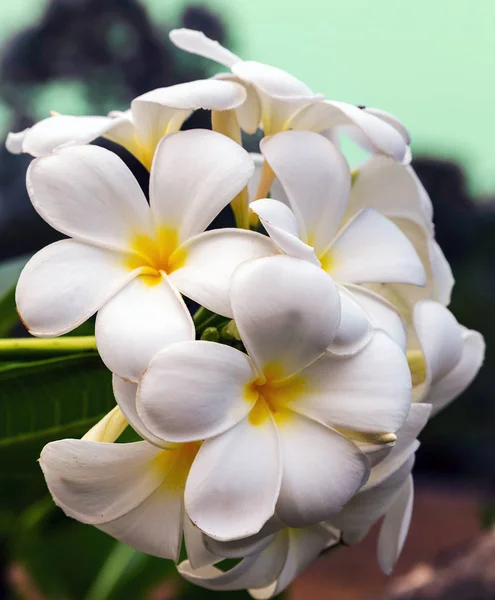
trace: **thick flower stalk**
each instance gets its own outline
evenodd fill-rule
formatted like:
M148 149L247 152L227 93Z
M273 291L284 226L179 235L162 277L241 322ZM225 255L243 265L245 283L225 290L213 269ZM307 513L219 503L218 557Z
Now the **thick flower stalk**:
M53 115L21 133L8 135L7 149L35 156L27 172L27 191L39 216L68 238L50 245L33 256L20 275L16 295L19 315L30 332L41 339L2 340L0 353L54 354L97 350L112 375L116 405L80 439L53 440L43 450L39 461L54 502L70 517L91 524L136 549L178 562L183 540L187 556L177 567L185 579L212 590L248 589L254 598L270 598L284 590L314 559L357 542L383 517L377 552L380 568L390 573L405 543L413 504L413 468L418 435L432 415L443 409L471 383L481 366L485 350L482 335L459 324L447 307L454 282L451 270L435 239L431 201L410 165L409 133L397 117L382 111L326 99L284 70L240 58L197 31L172 30L171 42L186 51L209 58L231 70L209 79L153 90L133 100L129 110L104 117ZM151 173L147 194L114 152L90 144L101 135L128 149ZM338 145L339 135L346 134L371 155L352 172ZM181 130L184 121L196 109L211 109L213 130ZM95 337L60 338L95 315ZM261 131L260 153L247 154L241 134ZM231 210L237 227L214 229L211 224L223 209ZM123 444L120 436L129 426L141 440ZM225 570L224 558L238 561Z

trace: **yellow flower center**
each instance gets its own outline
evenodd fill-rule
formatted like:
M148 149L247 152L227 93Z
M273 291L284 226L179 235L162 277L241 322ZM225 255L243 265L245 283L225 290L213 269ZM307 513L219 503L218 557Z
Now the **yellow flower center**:
M258 378L246 385L245 394L246 399L251 402L255 402L249 416L249 421L254 425L261 425L272 415L279 426L291 417L290 404L298 398L305 388L306 382L304 378L297 374L285 379L280 379L281 369L275 365L271 365L264 368L264 378Z
M412 383L413 387L422 384L426 379L426 365L423 353L419 350L408 350L407 353L407 359L409 367L411 374Z
M182 492L185 486L187 477L193 462L199 450L201 443L193 442L190 443L178 444L177 448L164 450L153 459L152 464L153 468L156 468L165 475L165 483L167 490L172 491Z
M186 258L186 252L184 248L179 245L177 230L169 228L161 228L157 233L156 238L140 234L134 236L130 244L132 251L126 259L126 267L130 270L134 270L138 268L144 268L141 276L148 285L157 285L161 280L161 273L169 274L184 265Z

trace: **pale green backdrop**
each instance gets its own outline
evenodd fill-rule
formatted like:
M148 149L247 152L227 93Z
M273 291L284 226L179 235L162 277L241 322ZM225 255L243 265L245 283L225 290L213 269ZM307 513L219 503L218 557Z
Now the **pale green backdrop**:
M331 98L386 109L398 115L409 127L413 135L413 151L459 160L468 170L470 188L481 194L495 194L495 151L492 146L495 135L495 40L495 0L337 0L208 0L204 3L220 12L229 25L236 51L244 57L270 63L290 71L313 88ZM44 8L45 0L18 0L17 3L2 2L0 9L0 35L6 36L38 16ZM185 0L144 0L158 22L172 22ZM64 90L61 97L56 89L46 100L47 108L70 109L77 110L77 90ZM56 102L65 106L52 106Z

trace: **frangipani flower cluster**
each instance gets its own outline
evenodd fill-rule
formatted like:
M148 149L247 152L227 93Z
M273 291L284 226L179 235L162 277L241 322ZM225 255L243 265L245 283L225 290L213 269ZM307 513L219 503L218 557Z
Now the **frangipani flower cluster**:
M379 564L390 573L405 541L413 504L412 470L420 432L428 420L468 386L483 362L484 344L480 334L460 326L447 308L453 283L450 268L434 238L431 202L410 165L409 135L398 119L388 113L328 100L283 70L239 58L199 32L177 29L170 37L179 48L211 59L232 69L211 79L151 91L132 101L130 110L105 117L78 117L55 114L7 140L9 150L34 155L26 177L32 205L42 218L68 238L42 249L27 263L17 286L17 304L22 320L33 336L62 336L96 314L96 342L101 358L112 373L116 407L81 439L51 441L39 459L53 499L67 515L98 528L141 551L179 562L183 538L186 553L177 568L186 579L212 590L248 589L254 598L270 598L282 590L321 553L361 540L376 521L384 516L378 547ZM102 135L133 153L150 172L149 195L145 195L124 163L113 152L89 144ZM342 132L371 153L366 162L352 172L337 142ZM190 113L199 108L212 110L212 130L180 130ZM263 131L259 155L250 155L241 145L241 132ZM209 229L216 216L230 205L238 227ZM117 438L129 425L142 440L123 444ZM224 558L239 559L232 569L221 569ZM201 307L192 317L190 300Z

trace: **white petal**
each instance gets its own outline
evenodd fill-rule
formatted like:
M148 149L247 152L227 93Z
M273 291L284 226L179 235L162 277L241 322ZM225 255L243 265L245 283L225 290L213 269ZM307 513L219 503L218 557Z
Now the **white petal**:
M225 572L213 567L207 567L194 571L190 564L186 561L178 565L179 573L188 581L207 589L223 591L228 590L239 590L251 587L263 587L273 582L278 576L286 560L288 548L288 536L286 532L282 532L275 539L264 551L246 558L233 568Z
M33 256L21 272L16 291L16 302L19 313L25 325L34 336L51 337L67 333L88 319L133 278L138 274L139 270L131 272L126 267L122 255L72 240L62 240L46 247Z
M251 178L248 183L248 193L250 201L253 201L259 184L264 163L264 157L259 153L250 152L250 156L254 163L255 169Z
M256 534L273 515L280 488L281 470L277 432L271 417L268 413L262 422L251 423L248 417L228 431L204 442L190 471L185 490L185 502L186 510L193 523L207 535L221 541L226 541L243 538Z
M381 118L362 110L357 107L347 103L332 101L326 101L313 104L297 113L291 122L291 129L319 131L339 126L346 126L350 125L357 129L366 140L366 142L374 152L389 155L399 162L403 162L408 153L408 147L400 132Z
M318 358L327 348L335 336L340 319L340 298L335 284L322 270L308 262L285 256L276 256L251 261L240 266L232 277L231 299L235 320L243 342L260 373L267 366L274 370L274 379L283 379L297 372Z
M191 112L198 109L219 110L226 110L233 109L241 105L246 99L246 92L243 86L229 81L223 81L216 79L207 79L188 82L153 90L138 97L132 101L132 116L141 140L151 150L151 155L162 137L167 134L179 130L183 122Z
M23 151L23 143L26 136L31 128L27 128L23 130L18 132L9 132L5 142L5 146L8 151L13 154L21 154Z
M346 544L354 544L361 540L367 533L370 527L382 516L387 512L410 474L414 464L414 456L411 455L388 477L375 487L358 492L343 509L340 513L329 519L332 525L343 531L343 538Z
M406 420L397 434L397 440L388 455L378 464L373 468L369 479L362 489L364 491L379 485L393 474L397 470L414 454L418 447L417 437L426 425L431 414L431 405L424 403L412 403Z
M148 203L136 180L123 161L112 152L96 146L78 146L68 148L51 155L34 160L30 165L27 174L27 187L34 208L52 227L65 234L74 238L108 248L129 251L133 236L140 234L151 235L151 224Z
M258 533L252 536L234 541L222 542L204 536L206 545L217 557L230 558L240 558L261 552L273 541L278 532L286 527L275 514L271 519L269 519Z
M390 574L392 571L404 545L411 520L414 496L412 475L410 475L406 480L401 490L386 515L383 523L381 529L378 542L378 558L381 569L386 574Z
M158 283L150 283L147 275L136 278L116 295L99 311L96 322L96 338L99 352L105 365L114 373L128 380L137 381L156 352L173 343L195 339L195 328L191 317L180 295L170 282L167 276L157 277Z
M369 471L367 459L352 442L342 435L322 424L292 412L278 429L281 447L283 468L282 483L277 508L277 514L284 523L291 527L301 527L315 524L328 518L339 510L355 494L367 477Z
M299 236L299 227L295 216L291 209L286 205L278 200L266 199L261 199L251 203L250 208L260 219L266 231L281 251L290 256L311 262L320 267L320 263L315 255L314 248L303 242Z
M127 427L129 423L119 406L116 406L111 410L83 435L81 440L88 440L100 442L107 442L112 443L117 440Z
M362 350L371 340L373 332L371 322L367 314L353 296L347 289L339 285L339 289L341 304L341 318L339 328L336 336L327 349L332 354L340 356L350 356Z
M243 353L231 347L216 343L203 341L194 341L176 344L163 350L154 356L142 377L138 388L137 407L138 413L149 430L161 439L176 442L200 440L217 435L231 428L248 414L257 398L246 394L246 385L256 377L248 357Z
M446 306L450 305L451 294L454 284L454 279L451 268L436 240L431 240L429 251L430 267L434 290L434 294L433 299Z
M141 504L126 514L114 520L98 525L101 530L141 552L162 558L178 561L181 545L183 524L183 499L181 494L169 490L165 482L154 493Z
M427 393L428 388L450 372L460 361L462 354L462 329L452 313L441 304L430 300L424 300L416 304L414 308L413 319L416 334L423 352L426 370L426 380L421 386L422 393ZM416 394L421 393L416 390Z
M422 264L411 243L395 224L372 209L365 209L348 222L336 237L329 250L329 258L319 257L323 264L329 263L328 271L336 281L344 283L363 283L368 282L391 283L410 283L416 285L425 285L425 274Z
M257 600L266 600L282 592L294 581L297 576L305 570L334 539L322 525L315 525L315 526L299 529L292 529L288 530L289 540L289 547L286 560L283 568L277 580L276 584L263 589L249 589L251 596Z
M150 202L156 225L177 231L178 241L182 242L203 231L225 206L246 186L254 171L254 164L248 153L239 145L222 134L206 130L197 130L182 131L162 139L157 148L152 166L150 184Z
M403 123L394 115L380 109L369 107L365 107L363 110L381 119L396 129L402 136L406 144L410 145L411 141L411 137L409 132Z
M41 453L40 462L47 484L56 504L68 515L85 523L97 525L116 519L128 513L149 498L162 484L164 476L160 469L154 466L154 461L162 451L146 442L138 442L126 444L106 443L67 439L49 443Z
M182 28L172 30L169 34L170 39L175 46L187 52L207 58L225 66L230 67L241 59L215 41L209 38L203 33L199 31Z
M411 377L405 356L398 346L382 332L376 332L371 341L360 353L348 358L335 358L328 355L324 356L300 373L306 384L302 393L290 404L290 408L332 426L371 433L395 432L402 426L410 410Z
M437 382L433 384L427 397L427 401L433 403L433 415L437 413L444 408L468 387L476 376L483 362L485 353L485 343L482 335L475 331L469 330L464 330L462 334L462 352L460 360L452 370L444 377Z
M184 540L189 564L190 564L193 569L198 569L208 565L211 565L218 561L218 556L209 552L204 542L204 536L200 530L194 526L188 517L184 514Z
M22 140L17 137L16 144L17 153L24 152L36 157L47 156L59 147L78 144L82 145L87 144L128 120L124 117L114 118L99 116L80 116L56 115L40 121L23 132ZM19 141L22 141L19 148Z
M301 239L314 247L318 256L330 244L341 222L348 200L350 188L350 172L346 160L333 144L319 134L308 131L284 131L268 138L264 138L260 145L260 149L283 187L292 208L302 226Z
M232 317L232 310L229 296L231 279L234 271L239 265L248 260L264 257L275 254L277 249L268 237L251 231L236 229L220 229L206 232L198 235L184 243L181 247L185 257L184 265L170 274L170 280L184 295L217 314Z
M137 412L136 404L137 384L127 381L113 374L112 383L115 398L120 409L133 429L145 440L158 447L168 447L165 443L147 430Z
M257 90L261 105L262 123L265 135L270 135L289 127L291 117L300 109L311 103L322 101L322 96L314 94L304 83L288 73L275 67L253 61L240 61L232 66L232 72L240 79L252 85Z
M371 320L373 328L384 332L405 352L406 350L406 328L404 322L396 308L389 302L374 292L363 287L353 284L348 284L345 288L351 292L355 299L366 312Z
M346 218L350 218L364 208L372 208L390 218L399 217L411 220L421 227L427 232L432 233L431 213L431 203L424 188L412 170L400 164L386 156L377 155L372 157L359 167L356 177L353 181L349 204L346 213Z
M228 73L218 73L212 78L237 83L243 86L246 93L246 101L236 108L236 112L239 125L245 132L252 135L257 132L261 119L261 106L258 94L255 88L229 71Z

